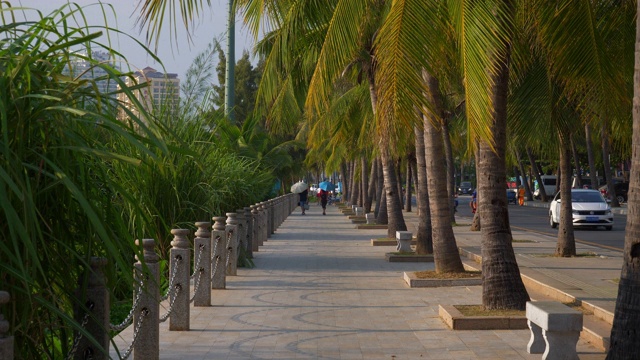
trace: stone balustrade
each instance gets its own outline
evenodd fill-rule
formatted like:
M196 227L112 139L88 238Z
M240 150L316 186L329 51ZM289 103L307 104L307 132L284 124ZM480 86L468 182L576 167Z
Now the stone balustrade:
M14 340L13 336L9 336L9 323L0 312L0 359L14 359ZM0 305L6 304L10 302L11 298L9 293L5 291L0 291Z
M166 296L169 306L162 309L166 313L161 316L160 271L159 257L155 251L155 239L144 239L134 241L140 250L135 258L133 306L127 319L120 325L110 325L109 310L109 293L105 284L104 269L108 261L103 258L91 258L87 284L79 286L77 293L78 302L74 309L74 318L86 331L78 332L72 351L67 358L82 359L109 359L110 331L119 331L128 326L133 326L133 338L128 350L122 351L127 357L133 353L133 359L159 360L160 322L169 320L169 331L190 331L190 302L197 306L211 306L211 289L226 289L227 276L237 275L238 254L242 253L251 258L294 210L297 205L297 194L288 194L228 213L223 217L213 217L214 222L197 222L192 248L189 239L190 229L171 229L172 238L169 256L169 285ZM0 313L0 359L14 359L14 340L9 331L9 324ZM0 306L11 300L8 292L0 291ZM193 258L193 274L190 268ZM193 282L193 297L191 289ZM82 336L87 333L92 336Z

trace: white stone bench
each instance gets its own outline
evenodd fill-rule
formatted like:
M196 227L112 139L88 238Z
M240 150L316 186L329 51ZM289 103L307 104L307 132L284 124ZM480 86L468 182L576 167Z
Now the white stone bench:
M576 350L576 345L580 335L583 325L583 314L561 303L553 301L539 301L535 302L529 301L526 305L526 315L531 333L531 337L527 349L528 353L533 354L538 354L543 353L542 360L549 360L564 359L567 360L579 360Z
M376 224L376 219L374 214L372 213L367 213L366 215L365 213L366 224L372 225Z
M411 252L413 251L411 247L412 236L412 232L406 231L396 231L396 235L397 245L396 250L399 252Z

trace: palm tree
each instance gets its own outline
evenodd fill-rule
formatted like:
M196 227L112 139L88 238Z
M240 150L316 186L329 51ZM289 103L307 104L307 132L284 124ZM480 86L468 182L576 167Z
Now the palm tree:
M637 331L633 331L640 323L640 313L637 306L640 301L640 294L637 290L640 286L640 259L639 255L640 241L640 173L640 147L640 26L640 22L636 22L635 53L635 65L633 79L633 105L632 110L633 122L631 172L628 197L628 215L627 219L623 263L620 279L611 336L610 348L607 354L607 359L616 359L631 358L640 352L640 335ZM640 2L635 7L635 15L640 14Z

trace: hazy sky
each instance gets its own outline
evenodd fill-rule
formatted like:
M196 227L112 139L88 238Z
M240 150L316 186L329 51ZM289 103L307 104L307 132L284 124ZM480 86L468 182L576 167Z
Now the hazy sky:
M167 72L179 74L179 78L184 79L187 69L197 55L206 49L214 38L220 40L225 50L226 48L227 0L211 0L211 8L206 8L195 21L195 27L191 29L192 41L190 45L182 23L176 27L178 31L178 41L171 44L168 30L169 22L165 21L164 28L157 54L162 61ZM102 4L112 4L116 14L114 18L110 7L108 11L107 21L109 25L133 36L144 43L146 37L135 24L138 14L136 10L139 0L102 0ZM160 66L137 45L131 40L121 35L112 40L113 48L124 54L133 69L140 69L149 66L161 70ZM40 10L44 14L48 14L62 7L69 0L11 0L13 6L21 6ZM244 49L251 51L253 44L251 37L243 26L241 20L236 18L236 59L240 58ZM104 25L104 16L98 6L92 6L84 11L88 24L99 25ZM73 2L83 7L89 5L98 3L98 0L74 0ZM27 19L32 20L38 19L36 12L26 12ZM106 44L106 38L100 41ZM153 50L154 44L149 47Z

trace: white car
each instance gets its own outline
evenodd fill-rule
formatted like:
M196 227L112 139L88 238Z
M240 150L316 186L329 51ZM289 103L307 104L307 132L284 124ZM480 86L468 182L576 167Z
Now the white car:
M613 215L610 206L598 190L586 189L571 189L572 212L573 224L576 227L591 227L604 226L606 230L612 230L614 224ZM549 214L549 223L552 228L556 228L560 220L561 202L561 195L559 191L554 198L550 205Z

